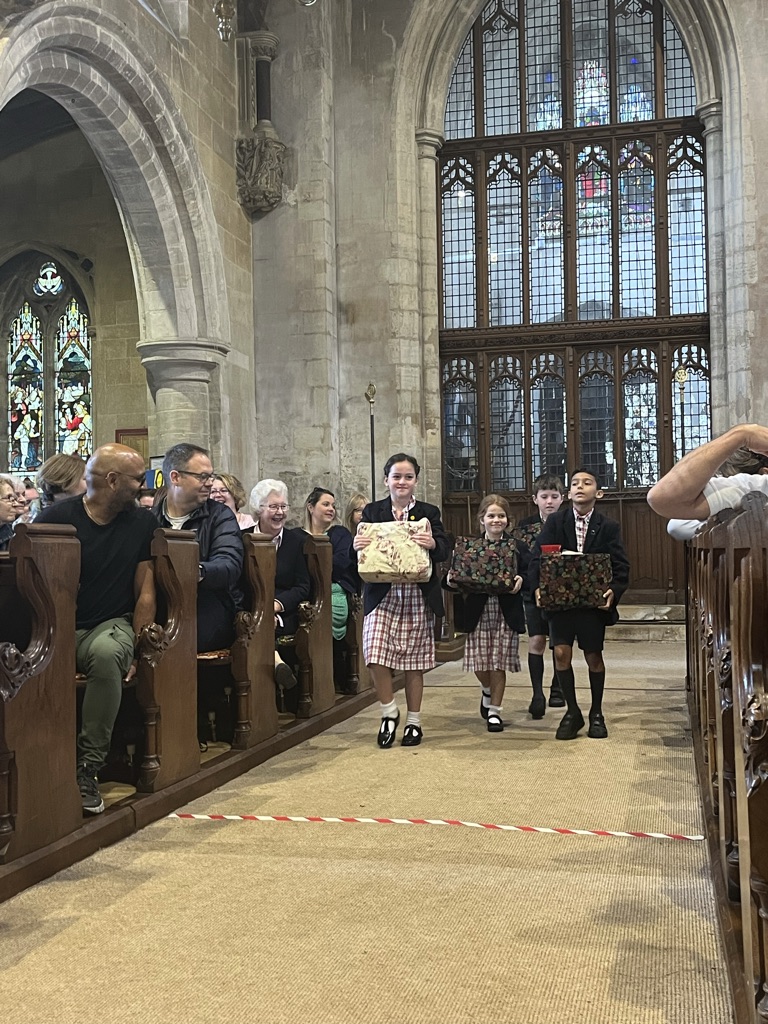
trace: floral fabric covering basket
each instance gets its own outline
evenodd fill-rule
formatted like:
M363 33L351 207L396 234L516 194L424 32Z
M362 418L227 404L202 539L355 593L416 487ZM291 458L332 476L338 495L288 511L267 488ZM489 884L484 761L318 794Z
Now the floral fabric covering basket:
M415 521L372 523L360 522L356 533L373 538L371 544L358 552L358 573L365 582L401 583L406 582L425 583L431 578L432 564L429 553L412 540L412 534L429 530L429 520L425 518Z
M564 611L579 608L596 608L605 604L603 595L610 586L612 575L610 555L606 553L590 554L579 554L574 552L542 553L540 569L540 607L546 611Z
M456 539L451 568L451 585L468 592L483 593L494 595L510 593L514 590L517 567L517 556L515 542L509 538L502 538L497 541L490 541L485 538L460 537Z
M516 540L518 540L531 549L535 541L541 531L543 524L539 521L527 525L514 527L511 531L511 536Z

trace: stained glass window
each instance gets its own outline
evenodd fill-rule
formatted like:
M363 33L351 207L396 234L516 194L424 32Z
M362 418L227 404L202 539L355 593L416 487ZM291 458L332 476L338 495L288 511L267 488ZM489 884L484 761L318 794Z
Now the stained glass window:
M524 392L521 359L511 356L505 356L492 361L489 368L489 389L491 440L491 491L520 490L525 487L525 461Z
M491 489L525 494L537 475L583 464L592 466L607 488L639 492L653 484L681 453L708 439L710 432L706 244L706 154L691 65L683 40L660 0L486 0L459 54L446 106L445 142L440 155L440 201L442 242L440 347L444 366L463 360L477 370L464 381L452 371L444 387L445 421L451 423L451 451L471 452L471 472L446 469L445 489L486 493ZM468 438L457 447L456 428L460 408ZM662 423L675 437L662 437Z
M28 302L24 302L12 324L8 356L8 405L9 411L8 444L8 464L11 471L35 471L42 463L41 437L43 424L44 375L43 362L43 341L40 322Z
M451 489L457 491L474 490L478 474L478 452L477 381L475 366L467 359L455 359L446 364L443 370L443 417L445 468Z
M93 450L91 367L91 343L85 306L55 262L46 261L27 284L29 298L23 302L9 324L7 366L7 464L10 471L24 475L33 474L51 454L62 452L88 458Z
M56 450L68 454L76 454L87 459L92 452L91 389L91 364L87 317L80 309L74 296L58 323L56 362L56 395L58 434Z

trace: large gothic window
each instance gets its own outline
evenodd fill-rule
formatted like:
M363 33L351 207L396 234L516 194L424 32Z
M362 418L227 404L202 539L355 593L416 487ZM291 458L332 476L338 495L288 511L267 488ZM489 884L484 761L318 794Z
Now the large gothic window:
M675 25L657 0L493 0L484 6L458 56L446 108L445 143L440 155L441 285L441 344L446 499L497 490L525 495L537 475L585 465L597 472L605 486L619 493L642 493L678 458L710 436L704 182L705 156L691 67Z
M10 471L22 474L34 473L46 458L58 451L87 458L93 450L91 383L91 343L88 314L83 298L55 262L37 260L34 272L15 274L5 285L7 356L5 435L6 465Z

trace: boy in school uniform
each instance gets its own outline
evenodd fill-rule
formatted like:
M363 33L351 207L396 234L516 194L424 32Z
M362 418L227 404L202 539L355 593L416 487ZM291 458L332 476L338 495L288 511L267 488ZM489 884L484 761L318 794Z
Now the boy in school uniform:
M602 703L605 679L605 667L602 655L606 626L616 623L619 617L616 606L627 587L629 579L629 564L622 540L619 523L601 514L594 506L602 494L596 474L584 468L579 468L571 476L569 491L570 505L562 508L548 517L534 546L529 573L531 586L538 601L539 591L541 546L546 545L560 545L562 549L588 554L606 553L610 555L612 570L611 583L603 595L606 603L599 608L584 608L548 613L550 638L554 650L557 675L568 708L556 732L556 739L573 740L586 723L577 702L572 664L573 645L576 640L588 666L591 695L588 736L592 738L606 738L608 734L602 709Z
M527 580L527 572L522 571L526 582L523 589L523 604L528 637L527 652L527 663L533 692L528 711L533 719L544 718L547 704L543 689L544 669L544 657L549 637L549 629L542 612L537 605ZM558 476L544 473L533 481L533 501L537 510L534 514L519 521L513 531L513 536L521 543L531 549L538 534L549 516L561 507L564 496L564 485ZM553 652L553 675L548 702L550 707L558 708L567 706L554 669L554 656Z

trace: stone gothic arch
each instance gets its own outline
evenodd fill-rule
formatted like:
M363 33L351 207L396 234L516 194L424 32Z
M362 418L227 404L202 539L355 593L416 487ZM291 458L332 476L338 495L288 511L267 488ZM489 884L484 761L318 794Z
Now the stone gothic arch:
M181 438L217 447L207 410L219 404L218 370L230 350L230 329L221 251L211 200L193 142L180 111L137 38L132 37L123 22L104 11L75 4L63 7L45 4L9 27L0 74L0 108L25 88L37 89L66 107L97 156L117 203L131 258L139 310L140 336L137 346L156 402L157 422L156 449L160 451Z
M710 336L712 357L713 427L718 433L737 420L759 419L765 414L761 387L752 382L749 365L758 365L760 342L757 326L746 312L759 303L750 293L759 281L741 239L755 238L757 215L750 140L745 137L744 88L739 51L725 0L665 0L665 7L676 24L691 60L697 89L698 109L707 136L707 197ZM437 341L438 321L435 166L437 150L441 147L445 104L455 63L462 45L485 0L457 0L452 4L415 0L399 57L394 84L394 122L392 158L397 167L393 179L401 183L409 182L415 237L411 240L413 256L420 268L421 337L430 421L439 428L439 389L437 383ZM428 448L432 479L439 479L439 439Z

